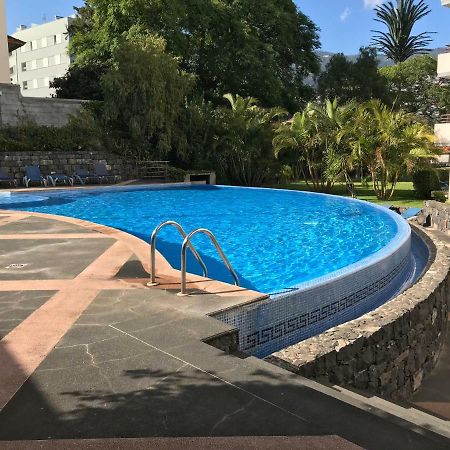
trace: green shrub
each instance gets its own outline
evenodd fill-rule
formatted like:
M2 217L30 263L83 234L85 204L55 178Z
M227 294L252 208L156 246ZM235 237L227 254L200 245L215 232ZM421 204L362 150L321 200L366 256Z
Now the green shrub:
M168 177L171 181L178 182L183 182L185 178L187 172L182 169L170 166L169 166L167 170Z
M437 191L441 189L439 178L435 170L422 170L414 173L413 176L413 183L416 194L419 198L424 199L430 199L432 191Z
M444 191L434 191L431 193L433 199L439 202L445 203L447 201L447 197Z

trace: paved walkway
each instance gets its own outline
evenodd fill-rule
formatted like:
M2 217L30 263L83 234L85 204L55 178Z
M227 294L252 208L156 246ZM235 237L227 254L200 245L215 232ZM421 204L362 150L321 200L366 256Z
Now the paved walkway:
M291 448L306 444L310 448L355 448L354 444L367 448L391 448L432 449L448 447L448 442L442 437L349 399L337 391L302 378L252 357L245 359L225 353L205 342L229 337L232 346L235 330L207 315L237 304L258 301L261 294L193 276L188 279L191 290L203 293L184 298L174 296L179 276L160 256L158 260L160 287L146 288L148 248L145 243L122 232L76 220L51 218L41 215L0 212L0 448L105 448L114 444L118 448L143 448L144 444L158 446L155 437L275 436L298 437L290 441ZM256 448L250 439L228 441L228 448ZM202 448L210 448L213 441L183 439L188 449L192 441ZM84 439L61 443L58 439ZM134 438L118 442L117 438ZM46 440L34 444L30 440Z

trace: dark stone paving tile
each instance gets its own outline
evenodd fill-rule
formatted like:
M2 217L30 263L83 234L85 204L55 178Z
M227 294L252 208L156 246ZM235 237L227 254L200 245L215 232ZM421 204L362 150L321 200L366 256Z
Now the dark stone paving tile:
M37 309L45 303L54 293L54 291L16 291L12 292L0 292L0 339L5 336Z
M114 301L113 292L102 293L88 310L103 321L104 325L81 325L89 315L82 315L75 326L50 354L0 414L0 440L29 439L176 436L223 436L282 435L286 436L338 434L367 448L430 449L446 448L441 439L417 434L408 429L345 403L302 384L301 378L254 358L242 359L227 355L199 341L199 336L214 329L216 321L192 316L184 317L177 311L156 308L154 316L144 308L142 292L117 292L113 315L109 313L109 301ZM140 317L127 319L131 304L138 305ZM122 315L122 322L112 326L105 322L105 318L114 320ZM148 304L152 304L150 291L144 291ZM154 324L150 328L140 329L147 321Z
M84 345L112 338L118 335L117 331L111 328L111 327L95 325L83 325L77 322L64 336L57 345L56 348L61 348L84 344Z
M0 339L1 339L11 332L14 328L20 324L22 322L19 320L0 320Z
M0 234L43 234L86 233L92 233L92 231L86 228L72 224L49 219L34 217L29 217L1 226L0 227Z
M89 238L82 241L78 240L53 239L49 240L0 240L0 280L19 280L72 279L80 273L115 242L113 239L93 239ZM27 264L22 269L5 269L12 264Z

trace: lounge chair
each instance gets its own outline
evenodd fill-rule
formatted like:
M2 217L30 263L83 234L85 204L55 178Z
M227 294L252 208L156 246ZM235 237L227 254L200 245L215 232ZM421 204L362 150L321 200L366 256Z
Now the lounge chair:
M120 181L121 177L117 175L113 175L109 173L105 164L103 163L98 163L96 164L95 165L95 174L99 179L100 183L107 182L113 182L115 183Z
M88 170L79 168L74 170L73 179L83 185L92 181L100 182L99 177L92 175L91 174Z
M24 176L23 181L24 185L28 188L30 183L39 183L43 185L45 187L47 187L47 181L42 175L39 166L27 166L25 170L26 171L26 175Z
M411 208L407 208L401 215L403 218L407 220L412 218L416 216L421 212L422 208L410 207Z
M17 187L17 180L8 174L5 170L1 169L0 170L0 184L7 183L12 187Z
M58 173L53 173L47 176L47 183L51 183L55 188L58 183L62 183L66 185L69 184L73 187L74 181L73 177L70 177L66 175Z

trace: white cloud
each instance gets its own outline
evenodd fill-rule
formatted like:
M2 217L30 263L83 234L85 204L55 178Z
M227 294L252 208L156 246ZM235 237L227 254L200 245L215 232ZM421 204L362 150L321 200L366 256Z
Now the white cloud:
M351 13L351 11L349 7L346 7L342 13L340 15L340 20L344 22L348 18Z
M383 0L364 0L364 7L367 8L371 8L371 9L375 7L376 6L381 5L383 2Z

